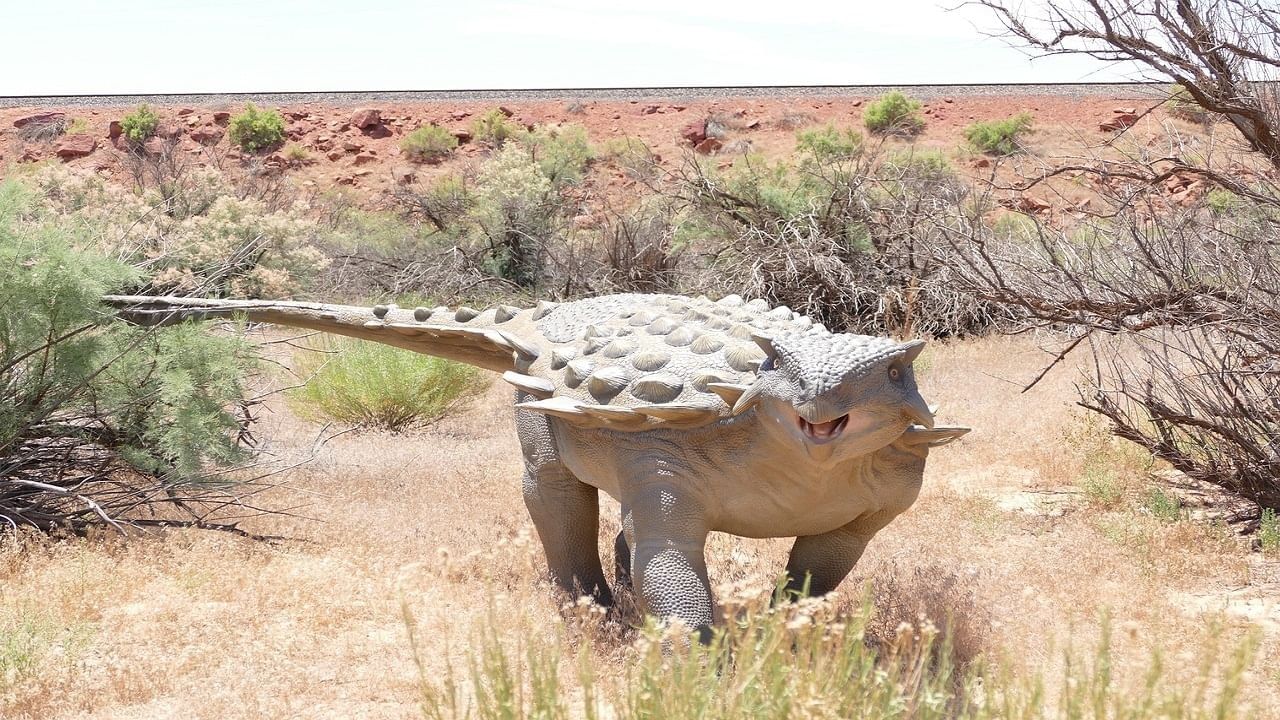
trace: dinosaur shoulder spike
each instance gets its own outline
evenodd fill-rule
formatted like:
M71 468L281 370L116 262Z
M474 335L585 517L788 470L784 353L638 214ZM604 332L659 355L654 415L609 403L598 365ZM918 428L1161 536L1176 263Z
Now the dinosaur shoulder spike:
M732 408L738 400L751 386L747 385L729 383L713 382L706 383L706 388L717 395Z
M551 397L555 390L554 384L550 381L545 379L511 371L506 371L503 375L503 379L519 389L544 399Z

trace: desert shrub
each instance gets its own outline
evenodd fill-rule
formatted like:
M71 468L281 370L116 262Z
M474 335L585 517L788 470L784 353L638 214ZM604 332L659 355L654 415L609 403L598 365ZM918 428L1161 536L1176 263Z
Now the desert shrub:
M1152 487L1147 489L1143 502L1143 509L1153 517L1164 522L1175 522L1181 519L1183 515L1182 503L1177 496L1159 487Z
M78 532L93 524L183 522L203 523L211 518L203 502L233 499L238 490L220 472L244 458L248 423L240 377L253 366L246 345L234 336L214 336L189 325L153 330L116 323L100 303L101 294L136 285L141 279L141 271L89 249L96 237L87 228L41 218L31 191L11 181L0 184L0 528L27 526L46 531L63 528Z
M922 106L921 102L910 98L898 91L893 91L872 102L868 103L863 116L865 126L873 133L884 135L916 135L924 129L925 122L920 112Z
M570 124L566 125L540 126L523 138L544 176L557 186L576 183L581 180L584 171L591 160L595 157L595 153L589 142L585 128L579 125Z
M547 242L554 233L554 224L560 214L561 202L555 187L526 149L515 144L510 144L500 150L481 168L476 181L475 204L469 215L480 241L486 246L486 263L491 273L520 286L535 286L539 280Z
M627 292L672 292L677 288L679 263L685 248L677 238L678 217L675 209L653 197L624 213L611 217L602 230L604 243L605 279L611 289Z
M487 384L480 370L470 366L371 342L347 340L332 340L320 346L323 352L304 352L296 357L295 372L308 380L304 386L290 391L288 397L302 415L319 420L333 420L372 429L403 431L431 424L477 393Z
M797 130L816 123L816 119L811 113L794 111L787 111L774 122L779 128L787 130Z
M601 156L621 169L632 179L652 179L657 172L657 157L653 152L641 139L629 136L610 138L602 145Z
M155 134L159 124L159 117L147 104L141 104L121 119L121 128L123 136L131 143L140 144Z
M404 153L411 158L422 161L431 162L440 160L448 156L458 145L458 140L447 130L437 125L431 124L417 128L406 136L401 143L401 148Z
M966 139L975 150L987 154L1001 156L1011 155L1022 151L1021 138L1032 130L1032 116L1024 112L1002 120L973 123L965 128L964 133Z
M73 135L84 134L90 131L90 127L88 121L80 117L70 119L65 128L64 133L68 135Z
M861 153L863 145L863 136L850 128L839 129L830 123L822 127L797 132L797 151L821 161L854 157Z
M478 142L484 143L492 147L499 147L509 139L518 137L525 132L524 128L509 120L509 116L504 113L498 108L494 108L472 121L471 126L471 133Z
M1213 115L1197 103L1186 87L1180 84L1174 84L1169 87L1168 94L1165 104L1167 110L1172 116L1198 124L1206 124L1211 122Z
M1262 511L1257 533L1257 537L1260 549L1264 552L1273 554L1280 552L1280 519L1274 509L1265 507Z
M284 151L284 156L286 160L292 163L307 163L311 158L310 154L306 147L296 144L289 144Z
M283 142L285 136L284 121L277 110L262 110L249 102L243 112L232 117L228 126L228 135L231 141L245 151L254 152L276 146Z
M67 126L65 116L57 115L51 118L30 122L19 129L18 135L24 142L40 142L57 138L65 133Z

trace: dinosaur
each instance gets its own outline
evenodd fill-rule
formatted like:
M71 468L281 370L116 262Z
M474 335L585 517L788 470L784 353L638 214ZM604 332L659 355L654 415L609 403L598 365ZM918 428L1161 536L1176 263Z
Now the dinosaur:
M361 307L312 303L111 295L104 299L126 319L139 324L168 324L179 320L231 317L340 334L459 361L497 372L515 388L516 427L524 459L523 495L554 580L563 590L587 594L606 607L613 602L597 546L600 490L620 502L623 528L615 541L616 583L630 583L643 610L662 619L678 620L708 638L715 610L703 551L708 532L719 531L752 538L797 537L786 566L788 591L824 594L833 591L854 566L872 537L917 499L928 451L962 436L969 428L934 426L934 413L917 391L912 365L925 343L833 332L788 308L732 295L718 300L654 294L619 294L559 303L541 302L534 308Z

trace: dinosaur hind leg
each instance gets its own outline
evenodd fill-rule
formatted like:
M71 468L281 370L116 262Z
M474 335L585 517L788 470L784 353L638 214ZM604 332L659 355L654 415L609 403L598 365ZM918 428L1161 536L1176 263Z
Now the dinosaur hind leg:
M634 524L632 514L627 507L623 506L621 512L621 522L622 528L617 535L614 542L615 574L614 583L618 586L630 586L632 581L631 566L631 544L634 540Z
M598 544L599 501L597 489L580 481L560 462L546 416L518 410L517 425L525 460L523 496L547 558L550 574L561 589L576 595L588 595L602 605L611 606L613 599L601 565Z

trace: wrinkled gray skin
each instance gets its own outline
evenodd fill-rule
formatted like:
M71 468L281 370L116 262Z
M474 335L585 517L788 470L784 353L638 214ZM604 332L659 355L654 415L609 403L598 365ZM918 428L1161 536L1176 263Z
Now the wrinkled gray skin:
M934 428L932 412L918 393L911 365L924 343L833 333L790 310L732 296L717 301L666 295L615 295L526 310L504 306L478 311L467 308L364 308L323 304L113 296L105 299L135 323L160 324L180 319L246 315L247 319L336 332L499 370L516 388L516 424L525 463L523 493L556 583L566 591L586 593L605 606L613 601L597 547L600 490L621 503L623 529L615 542L616 581L630 581L644 609L660 618L680 620L706 637L715 617L704 555L707 533L717 531L748 537L797 537L787 567L788 589L822 595L835 589L852 568L873 536L916 500L928 451L967 432L966 428Z

